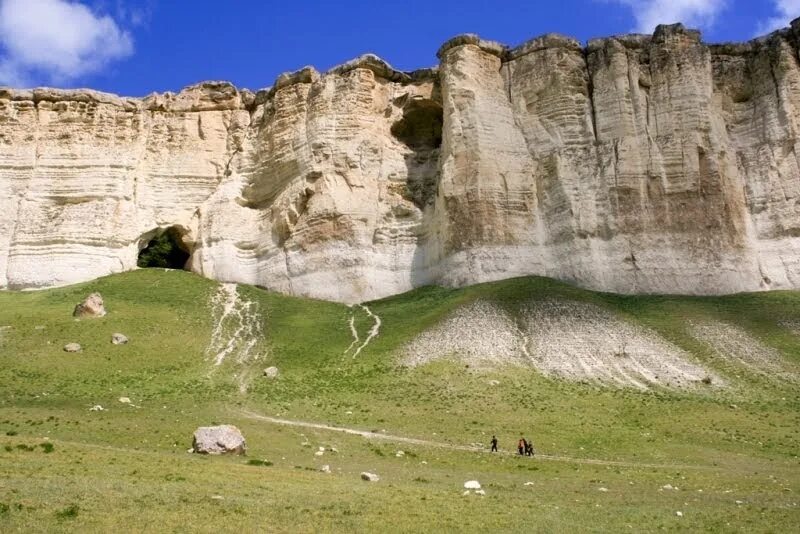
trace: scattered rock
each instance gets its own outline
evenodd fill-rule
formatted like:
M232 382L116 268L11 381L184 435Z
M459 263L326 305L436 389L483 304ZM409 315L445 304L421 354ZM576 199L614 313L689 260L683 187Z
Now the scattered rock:
M532 482L528 481L530 482L526 482L522 485L527 486L533 486L534 484L534 482Z
M741 500L737 500L736 499L735 504L740 505L742 505L744 502Z
M238 454L244 454L246 451L245 439L238 428L232 425L219 425L221 426L204 427L200 427L194 432L192 447L195 453L206 454L225 454L229 453Z
M471 494L470 490L466 490L461 494L465 496L467 496Z
M327 464L325 465L323 465L320 469L321 472L326 473L330 473L331 471L331 469L329 465Z
M73 312L73 316L83 318L102 317L107 314L102 297L99 293L93 293L88 296L80 303L76 305Z
M608 489L604 487L600 487L599 489L598 487L598 491L603 492L608 492Z
M62 348L66 352L73 353L77 353L82 351L82 348L80 344L76 343L68 343Z
M120 345L127 344L129 340L124 334L120 333L113 333L111 337L112 344L116 345Z
M93 405L89 410L89 411L94 412L104 411L104 408L100 405Z
M667 484L661 487L663 488L660 489L667 490L673 490L678 488L674 488L671 484Z
M405 452L401 450L400 450L396 452L395 456L399 458L405 456Z
M224 500L224 497L220 495L212 495L210 498L213 500Z
M319 457L323 456L324 455L324 451L316 451L314 454Z
M500 384L500 381L496 380L489 380L488 384L491 386L496 386Z
M368 472L362 472L360 476L362 480L370 482L378 482L381 478L376 474Z
M481 489L481 484L476 480L471 480L464 483L464 487L465 489L469 489L476 490Z
M120 403L127 404L131 404L131 399L127 397L121 397L118 399Z
M278 377L279 373L278 367L272 366L267 368L263 370L263 376L270 379L274 379Z
M38 325L33 328L38 331L43 330L45 330L46 327L42 325ZM9 327L3 327L6 328L11 328Z
M683 513L680 511L676 511L676 516L681 517L683 517Z
M474 493L478 495L485 496L486 493L485 492L483 489L479 489L474 491Z

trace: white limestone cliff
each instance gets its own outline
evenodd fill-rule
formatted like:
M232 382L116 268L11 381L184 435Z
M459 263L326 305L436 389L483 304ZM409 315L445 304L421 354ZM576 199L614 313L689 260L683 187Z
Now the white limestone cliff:
M659 27L653 36L631 35L592 40L586 48L566 37L548 34L513 49L469 35L456 37L440 48L440 67L403 74L374 56L364 56L321 75L311 68L280 76L272 88L253 93L222 82L205 82L179 92L133 99L89 91L0 89L0 288L34 288L68 284L135 268L138 253L152 237L171 227L191 255L187 268L217 280L256 284L287 293L350 302L373 299L432 283L460 285L530 274L550 276L596 289L628 293L714 294L800 287L800 57L800 20L792 28L740 45L703 45L698 34L679 25Z

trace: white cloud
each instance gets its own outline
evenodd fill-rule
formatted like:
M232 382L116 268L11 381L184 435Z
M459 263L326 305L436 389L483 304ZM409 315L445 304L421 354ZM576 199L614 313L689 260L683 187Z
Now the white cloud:
M58 84L66 83L101 70L111 62L130 56L133 52L133 40L128 32L120 28L110 16L97 14L83 4L67 0L0 0L0 85L20 86L43 82Z
M794 18L800 17L800 0L773 0L775 15L766 20L759 23L758 28L756 32L756 36L760 36L781 28L787 27Z
M704 28L713 24L717 16L726 6L728 0L611 0L629 6L633 12L636 23L635 31L643 33L652 33L658 24L668 24L681 22L690 27Z

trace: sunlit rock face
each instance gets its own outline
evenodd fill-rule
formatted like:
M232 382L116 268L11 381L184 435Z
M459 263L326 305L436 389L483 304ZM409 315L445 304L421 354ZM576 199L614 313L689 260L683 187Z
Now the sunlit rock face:
M792 28L740 45L703 45L697 32L679 26L660 26L653 36L629 35L593 40L586 47L564 36L546 35L512 49L465 34L448 42L439 50L439 67L404 74L374 56L364 56L321 75L311 68L280 76L272 88L253 93L222 82L206 82L179 92L134 99L88 91L0 90L0 288L33 288L67 284L135 268L139 251L155 236L169 229L190 255L189 269L214 279L256 284L287 293L350 302L379 298L429 283L460 285L530 274L555 277L595 289L627 293L713 294L800 287L800 173L797 132L800 125L800 22Z

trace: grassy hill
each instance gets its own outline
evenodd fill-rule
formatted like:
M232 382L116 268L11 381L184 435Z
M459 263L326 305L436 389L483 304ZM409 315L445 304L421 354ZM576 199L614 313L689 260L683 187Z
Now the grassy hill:
M524 278L460 289L426 288L359 307L281 296L248 286L228 287L184 272L147 269L104 278L90 283L39 292L0 293L0 531L229 531L393 531L634 530L790 531L800 524L798 446L800 439L800 292L778 292L713 298L621 296L589 292L543 278ZM539 327L565 325L595 336L598 349L609 351L608 338L623 340L603 364L624 375L632 364L626 343L640 334L669 348L683 361L715 378L668 388L655 379L641 387L624 387L598 379L543 373L543 351L562 349L540 345ZM479 304L520 331L530 361L486 363L447 348L455 320ZM248 441L247 457L206 457L187 453L195 427L226 422L240 427ZM534 440L539 456L533 459L481 452L495 433L508 453L522 434ZM411 443L266 421L260 415L419 439ZM70 316L74 305L93 290L104 295L108 316L77 321ZM419 339L434 339L438 357L422 365L410 365L404 354ZM462 495L465 480L479 479L487 495ZM494 351L494 333L469 326L470 336L489 337L488 352ZM266 366L278 366L281 375L273 381L260 375ZM380 483L361 482L362 470L380 474ZM81 343L83 351L74 355L61 350L67 342ZM111 345L114 331L130 337L128 345ZM564 347L587 342L566 331ZM354 357L375 326L378 334Z

